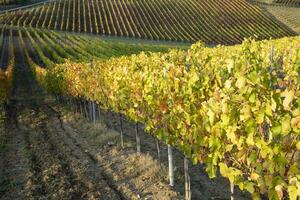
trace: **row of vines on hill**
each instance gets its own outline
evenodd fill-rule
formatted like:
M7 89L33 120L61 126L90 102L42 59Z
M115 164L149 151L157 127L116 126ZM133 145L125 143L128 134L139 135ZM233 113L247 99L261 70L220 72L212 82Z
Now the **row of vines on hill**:
M299 38L294 38L275 41L255 42L247 39L242 45L231 47L220 46L212 49L205 48L202 43L197 43L187 52L177 50L165 54L155 53L141 54L98 62L88 63L79 63L67 62L44 71L37 71L37 76L41 84L50 91L58 95L64 95L84 98L98 103L102 108L126 115L131 120L145 124L146 130L166 142L180 149L195 163L204 163L210 177L215 177L217 169L234 184L241 189L250 192L254 199L260 199L262 194L268 194L270 199L282 199L288 195L291 200L295 200L300 197L300 81L299 77L300 65L300 47Z
M26 51L28 51L31 58L36 64L42 67L50 67L55 64L62 63L67 59L78 62L89 61L96 59L106 59L123 55L128 55L142 51L167 51L171 46L164 45L138 44L130 44L119 42L109 41L105 41L98 38L90 37L75 36L71 34L59 34L53 31L29 28L24 28L20 29L16 28L6 27L3 35L3 41L7 40L8 36L7 32L11 31L20 32L16 35L16 39L21 36L23 38L26 45ZM3 48L7 48L8 44L6 43ZM9 56L7 55L2 55L2 58ZM0 53L5 53L5 49Z
M0 103L3 103L7 98L11 90L15 60L15 53L13 48L14 44L17 40L22 39L23 49L28 58L31 65L44 68L54 66L55 64L64 63L66 58L77 62L86 62L97 58L103 60L113 57L113 56L128 55L142 51L166 51L171 47L162 45L158 46L135 44L135 45L116 42L108 42L95 38L89 38L64 34L58 34L52 31L44 31L37 29L28 28L22 29L18 29L2 26L1 25L0 32Z
M284 7L272 4L272 5L265 4L261 4L259 3L258 5L265 9L274 16L278 19L280 20L290 27L295 31L298 33L300 33L300 7Z
M285 5L289 5L300 6L300 0L276 0L273 2Z
M63 1L59 0L29 9L6 13L0 16L0 23L21 26L37 27L57 30L83 32L99 34L124 36L160 40L166 40L190 42L201 40L209 44L233 44L242 42L243 39L255 35L260 39L278 38L285 36L296 35L293 31L284 25L267 15L258 7L243 0L206 0L202 1L190 0L181 0L177 1L165 0L156 0L152 1L140 0L69 0Z

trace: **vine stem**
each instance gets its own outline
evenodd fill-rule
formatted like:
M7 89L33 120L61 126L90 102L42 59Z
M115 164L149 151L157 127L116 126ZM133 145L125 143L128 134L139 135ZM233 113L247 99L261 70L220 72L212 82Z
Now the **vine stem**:
M139 134L139 127L137 122L136 124L136 128L135 126L136 130L136 140L137 154L140 155L141 151L140 139Z
M230 183L230 184L231 198L229 199L234 200L234 183Z
M186 156L184 158L184 167L185 183L185 200L191 200L191 194L190 179L189 173L188 160Z
M120 133L121 143L121 147L124 148L123 133L123 122L121 114L119 114L120 128Z
M96 106L95 102L92 102L92 113L93 115L92 116L94 126L96 123Z

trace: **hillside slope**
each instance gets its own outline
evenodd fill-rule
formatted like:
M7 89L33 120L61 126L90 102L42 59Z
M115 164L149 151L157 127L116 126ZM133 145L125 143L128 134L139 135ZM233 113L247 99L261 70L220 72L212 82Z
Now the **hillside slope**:
M300 0L276 0L273 2L278 3L286 5L295 5L300 6Z
M290 28L294 30L295 32L300 33L300 8L294 7L286 7L270 5L264 5L266 4L260 6L266 10L279 20L290 27Z
M296 33L282 23L271 17L258 7L251 4L244 0L180 0L176 1L168 0L74 0L60 0L29 9L13 12L0 16L0 23L13 25L39 27L58 30L122 36L148 39L193 42L201 40L208 44L232 44L241 43L243 39L254 35L261 39L277 38L296 35Z

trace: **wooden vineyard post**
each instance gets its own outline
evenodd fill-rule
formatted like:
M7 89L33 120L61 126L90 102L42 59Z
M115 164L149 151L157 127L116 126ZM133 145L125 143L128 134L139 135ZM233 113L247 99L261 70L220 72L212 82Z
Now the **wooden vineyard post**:
M124 148L123 133L123 123L121 114L119 114L120 128L120 133L121 143L121 147Z
M173 154L171 145L168 144L168 156L169 172L169 182L170 186L172 186L173 188L174 184L174 174L173 159Z
M139 130L138 123L136 123L136 128L135 126L136 130L136 142L137 150L137 154L140 155L141 149L140 143Z
M158 159L161 164L161 159L160 150L159 141L160 140L156 139L156 143L158 158Z
M87 104L86 100L83 100L84 104L85 117L88 118L88 114L87 105L85 104Z
M234 184L232 183L230 183L230 187L231 195L230 199L233 200L234 200Z
M92 109L93 113L91 114L93 114L93 118L91 119L93 119L93 123L95 126L96 122L96 106L95 102L92 102Z
M189 172L188 167L188 160L185 155L184 160L184 168L185 184L185 200L191 200L191 195L190 180Z

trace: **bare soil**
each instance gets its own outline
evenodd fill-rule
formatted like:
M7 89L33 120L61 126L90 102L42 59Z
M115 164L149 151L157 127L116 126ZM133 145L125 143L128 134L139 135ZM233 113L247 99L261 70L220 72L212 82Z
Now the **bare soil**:
M205 165L193 165L190 161L189 166L189 173L191 180L192 199L217 200L215 199L221 200L230 199L231 195L229 181L218 174L216 178L210 179L205 171L206 167ZM141 142L141 147L142 155L147 155L161 164L166 171L168 170L168 162L167 145L159 141L160 155L158 157L157 148L157 139L148 133L145 133L142 129L143 125L139 124L139 135ZM173 189L181 194L184 194L184 155L176 149L173 149L173 155L175 170L175 186ZM118 133L116 142L120 143L120 134L119 132L120 128L119 115L117 114L100 110L97 114L97 124L102 123ZM122 117L125 137L125 150L132 151L132 153L136 152L135 131L135 123L127 120L126 118ZM235 199L244 200L251 199L250 194L240 191L236 186L233 195ZM101 137L98 139L92 137L88 144L98 143L102 141ZM165 183L168 184L167 172L165 172ZM78 112L81 109L77 108ZM76 123L79 121L75 119ZM99 132L95 131L99 134Z

